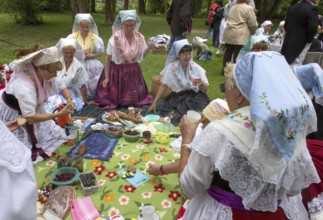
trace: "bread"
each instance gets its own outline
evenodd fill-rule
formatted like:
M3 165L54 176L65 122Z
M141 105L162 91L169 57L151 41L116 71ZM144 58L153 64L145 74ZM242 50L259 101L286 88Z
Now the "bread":
M77 155L82 156L86 153L87 149L87 148L86 144L82 144L79 149L77 153Z
M18 125L21 126L25 125L27 123L27 119L25 118L17 118L16 120Z

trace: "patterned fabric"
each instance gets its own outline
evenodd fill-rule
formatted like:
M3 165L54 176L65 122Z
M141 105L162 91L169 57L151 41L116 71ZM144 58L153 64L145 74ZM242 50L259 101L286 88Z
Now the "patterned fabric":
M175 219L179 209L184 200L184 196L179 188L177 174L162 175L155 177L149 175L146 171L151 163L161 164L165 164L173 161L179 159L180 154L172 149L167 145L161 145L154 141L151 145L145 145L141 142L135 143L128 143L121 137L116 147L110 160L108 161L90 160L84 159L84 172L94 172L99 183L99 189L98 193L90 195L96 209L105 216L110 218L114 215L118 214L122 215L126 219L136 218L140 212L140 208L144 205L152 205L156 207L156 212L160 217L160 219ZM56 170L57 162L58 158L65 154L71 148L63 145L51 156L50 160L43 161L34 166L34 169L38 185L40 187L48 184L50 174ZM135 165L136 169L150 178L149 182L136 188L116 174L130 164ZM78 198L84 197L79 187L76 191ZM67 220L71 219L70 213L67 218Z

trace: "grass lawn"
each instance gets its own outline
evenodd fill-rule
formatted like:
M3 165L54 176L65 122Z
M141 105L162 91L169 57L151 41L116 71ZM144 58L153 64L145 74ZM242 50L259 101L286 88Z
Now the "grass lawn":
M34 26L26 26L15 24L12 18L5 14L0 14L0 40L4 40L28 48L35 44L39 44L47 47L55 45L61 37L63 38L70 34L72 29L72 25L74 20L69 12L65 12L63 13L49 13L43 14L44 23L42 25ZM206 71L210 86L209 87L208 94L211 99L214 99L219 97L223 98L223 94L219 90L218 85L224 81L224 77L220 73L222 66L222 57L216 57L215 55L216 49L210 45L211 38L208 43L209 46L214 55L212 61L197 61ZM162 16L141 16L142 26L141 24L140 32L147 38L161 34L165 34L170 35L170 29L164 17ZM151 80L154 75L158 74L164 67L166 59L166 54L154 54L150 52L141 64L142 69L148 88L151 89ZM104 25L104 14L98 13L93 14L99 31L100 36L103 40L105 45L106 46L112 32L111 27ZM0 64L12 62L11 61L16 58L13 56L14 50L19 47L0 41ZM193 20L193 29L189 38L190 42L194 36L205 37L207 30L207 26L204 25L204 18L197 18ZM104 61L105 55L103 54L100 59L101 63Z

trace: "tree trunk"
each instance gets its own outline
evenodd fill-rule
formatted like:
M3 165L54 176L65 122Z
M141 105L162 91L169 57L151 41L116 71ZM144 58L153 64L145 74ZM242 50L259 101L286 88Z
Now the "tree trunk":
M96 12L96 0L91 0L91 12Z
M75 15L79 13L89 13L90 11L90 0L70 0L70 3L72 11L73 14L72 15L74 20Z
M139 0L139 13L142 14L146 14L146 1L144 0Z
M165 6L164 13L165 18L167 16L168 6L168 0L165 0L164 3L164 8Z
M124 0L124 10L128 10L129 8L129 0Z
M115 12L116 0L105 0L105 23L108 25L112 25L115 19Z

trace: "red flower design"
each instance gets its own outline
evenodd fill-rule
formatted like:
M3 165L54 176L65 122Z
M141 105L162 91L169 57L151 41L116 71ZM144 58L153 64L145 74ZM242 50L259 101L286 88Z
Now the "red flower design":
M128 192L132 192L133 193L136 189L137 188L131 185L125 185L124 188L125 191Z
M105 170L105 165L104 167L101 163L101 165L94 168L96 169L93 171L99 175L101 175L104 170Z
M9 69L10 70L6 70L6 73L11 74L13 73L13 70Z
M116 176L117 176L117 173L115 172L109 172L106 174L106 178L107 176L110 180L111 179Z
M162 193L165 189L165 186L164 188L162 184L157 185L159 186L154 186L155 190L153 191L158 192Z
M117 41L120 39L116 36L114 36L114 40Z
M179 192L175 191L170 191L170 194L167 196L174 201L178 201L177 200L181 195Z
M124 54L123 53L123 50L121 48L119 51L120 55Z
M168 152L168 150L164 148L159 148L160 153L164 153Z

